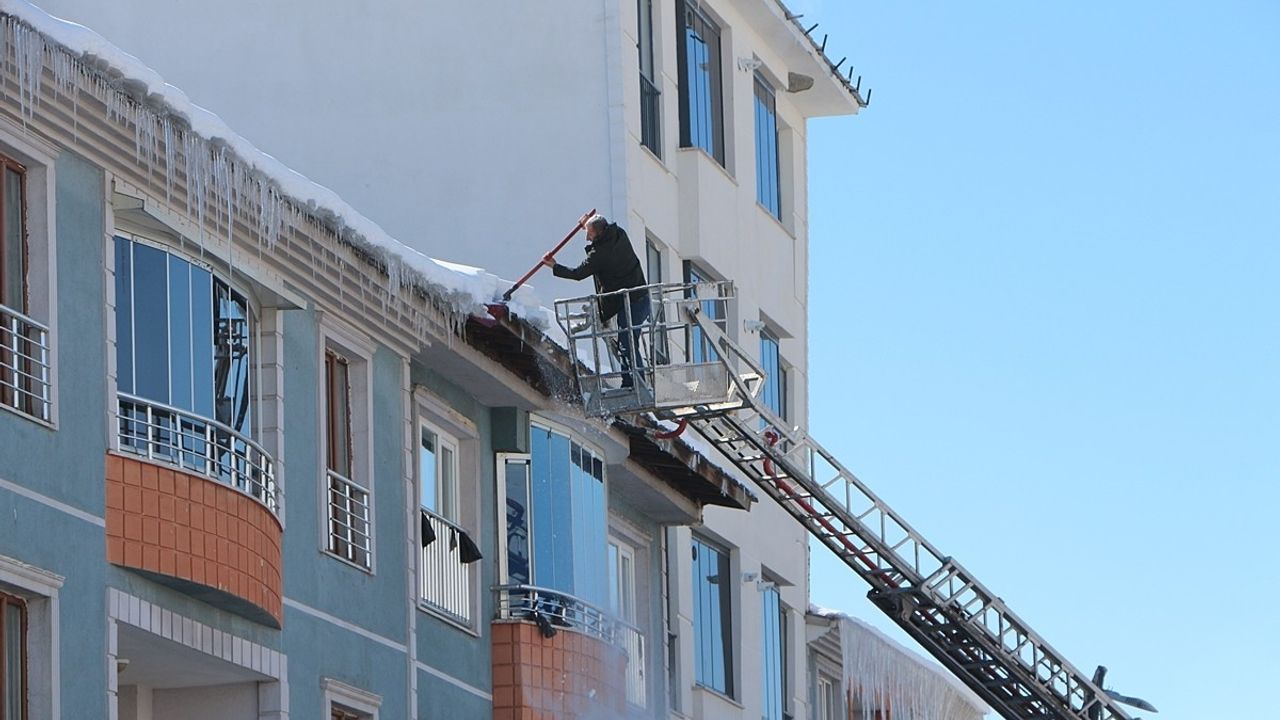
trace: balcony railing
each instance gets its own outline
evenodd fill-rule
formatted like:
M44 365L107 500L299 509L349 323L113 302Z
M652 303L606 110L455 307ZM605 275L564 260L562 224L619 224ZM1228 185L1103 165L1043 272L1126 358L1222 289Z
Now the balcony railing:
M647 707L646 661L644 636L638 628L631 624L619 621L616 634L618 643L627 654L626 678L626 699L628 703L641 708Z
M641 73L640 80L641 143L659 157L661 157L661 132L660 91L648 77Z
M493 588L497 595L497 615L499 619L532 620L544 629L565 628L573 629L612 644L616 644L617 634L617 622L604 610L564 592L528 585L503 585Z
M48 328L38 322L0 304L0 405L46 422L50 420L51 400L50 357L48 342Z
M367 490L334 470L327 470L328 482L329 550L339 557L368 570L372 568L369 494Z
M120 392L118 396L118 438L121 451L174 465L229 486L257 500L274 514L279 511L273 459L259 445L223 424L193 414L184 410Z
M461 527L425 509L420 509L424 541L421 553L421 599L425 605L451 619L468 627L472 626L472 564L462 562L462 538L465 534ZM434 537L433 541L427 542L427 537Z

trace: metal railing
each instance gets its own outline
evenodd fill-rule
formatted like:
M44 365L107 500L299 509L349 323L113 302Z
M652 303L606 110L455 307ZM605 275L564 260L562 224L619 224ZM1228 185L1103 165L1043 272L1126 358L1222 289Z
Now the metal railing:
M421 549L421 599L424 604L450 618L469 627L472 625L472 564L462 563L460 536L465 533L461 527L425 509L420 509L422 524L430 527L435 539Z
M656 284L603 294L555 301L557 321L567 336L570 352L579 362L574 366L587 413L605 417L643 405L658 411L695 406L714 413L743 406L742 394L758 395L762 373L752 360L720 340L725 319L733 316L734 293L732 282L708 282ZM606 323L601 318L600 305L619 297L622 306L616 318ZM628 342L625 360L619 327L629 327L636 342ZM717 333L713 335L695 320L698 315L711 319ZM643 300L647 300L649 314L643 315Z
M229 486L257 500L275 515L279 512L273 458L255 442L223 424L171 406L123 393L118 393L118 444L121 451L174 465Z
M0 405L47 422L51 416L50 350L48 344L48 328L35 320L0 304Z
M661 157L661 134L660 91L648 77L641 73L640 80L641 144L653 152L656 156Z
M497 615L499 619L532 620L544 628L565 628L572 629L616 645L618 621L600 608L565 592L529 585L501 585L493 588L496 594Z
M371 535L368 491L334 470L327 470L328 479L329 550L336 555L365 569L371 569Z
M618 643L626 653L627 659L625 674L625 689L627 702L639 708L646 708L647 700L645 638L639 628L623 621L618 621L617 637Z

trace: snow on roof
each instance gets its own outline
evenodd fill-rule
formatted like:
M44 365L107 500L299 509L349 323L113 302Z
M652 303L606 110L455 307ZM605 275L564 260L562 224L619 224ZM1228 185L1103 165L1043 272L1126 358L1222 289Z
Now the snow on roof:
M866 622L839 611L810 604L808 614L828 619L839 631L842 656L842 680L845 690L853 689L863 706L863 717L871 717L875 707L892 706L897 717L901 708L910 708L900 716L924 720L976 720L991 712L990 708L967 687L948 671L898 642Z
M193 103L182 90L165 82L157 72L89 28L52 16L26 0L0 0L0 11L25 23L46 39L64 48L75 58L109 76L113 82L161 119L169 142L169 116L184 121L195 135L219 149L226 148L275 194L289 199L308 215L334 228L341 238L385 252L393 286L401 280L419 279L458 314L482 314L484 304L498 301L511 282L478 268L434 259L394 239L375 222L358 212L333 191L312 181L261 150L233 130L217 115ZM20 100L32 104L39 93L41 56L32 54L38 47L18 29L10 39L14 43L20 79L24 74L27 87L20 89ZM555 316L541 304L532 289L526 286L520 289L508 304L512 311L545 328ZM61 68L55 58L55 74L64 73L63 84L74 82L70 68ZM108 102L108 107L117 113L125 109ZM139 125L141 134L154 131ZM186 162L191 170L190 145ZM217 170L205 168L205 176ZM201 219L204 205L198 202Z

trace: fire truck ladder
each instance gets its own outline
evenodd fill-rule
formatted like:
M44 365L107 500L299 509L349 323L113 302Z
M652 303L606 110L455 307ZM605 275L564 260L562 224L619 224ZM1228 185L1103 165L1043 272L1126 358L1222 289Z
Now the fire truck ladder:
M623 302L619 325L640 327L641 343L630 343L629 372L614 367L619 332L599 321L600 295L557 301L556 313L577 362L577 379L587 412L604 416L649 413L694 429L872 587L867 597L1005 719L1127 720L1131 717L1091 679L1073 666L959 563L936 549L832 455L800 429L788 426L761 398L765 370L723 330L728 318L736 318L732 283L660 284L629 292L632 300ZM636 298L643 294L650 300L648 322L631 314L644 312ZM631 375L632 387L613 387L615 380Z

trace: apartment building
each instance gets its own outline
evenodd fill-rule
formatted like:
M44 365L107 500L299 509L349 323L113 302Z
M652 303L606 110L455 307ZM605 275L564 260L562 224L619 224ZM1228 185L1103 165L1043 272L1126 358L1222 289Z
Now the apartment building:
M400 245L334 194L295 175L92 31L62 22L23 2L5 5L0 62L0 278L0 717L10 720L57 718L428 718L665 716L665 534L665 527L697 523L707 505L748 509L753 495L684 442L657 439L649 428L588 418L566 397L572 361L546 337L539 307L514 302L515 318L484 318L483 307L503 282L482 271L441 264Z
M593 206L626 227L651 281L731 280L738 291L737 316L722 318L726 331L741 345L756 347L770 378L765 394L778 415L803 427L808 414L806 122L811 117L855 114L861 100L778 0L608 0L601 2L341 5L319 14L305 2L185 4L138 0L117 8L76 0L48 0L50 11L92 26L176 81L279 157L362 207L398 237L428 254L463 246L467 259L511 278L524 272L581 212ZM710 509L699 526L662 532L669 594L665 615L669 642L662 652L671 712L698 718L806 716L804 614L808 600L807 533L776 506L761 502L750 514ZM586 287L539 275L534 281L542 298L588 294ZM560 254L566 264L582 256L576 243Z

